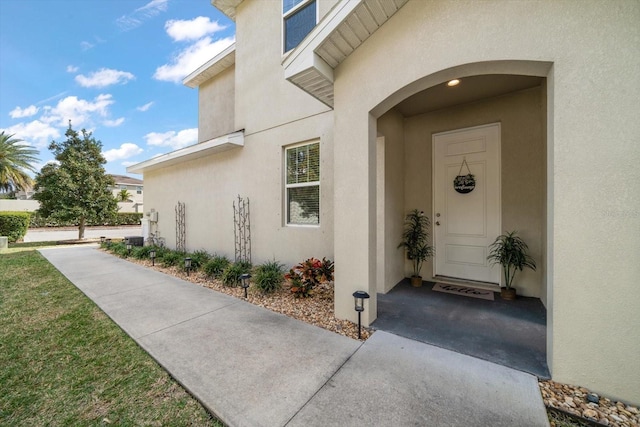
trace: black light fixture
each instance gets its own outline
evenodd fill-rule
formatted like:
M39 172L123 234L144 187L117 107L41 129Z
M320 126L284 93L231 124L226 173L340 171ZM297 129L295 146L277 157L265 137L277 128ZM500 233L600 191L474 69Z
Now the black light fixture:
M364 300L370 298L370 296L367 292L363 291L355 291L353 295L355 303L355 309L358 314L358 339L361 339L361 314L364 310Z
M184 257L184 266L186 270L187 274L188 277L190 272L192 259L190 257L186 257L185 259Z
M106 238L108 239L105 239L107 246L110 247L112 242L112 239L110 238Z
M126 246L128 253L129 256L131 253L132 248L132 244L131 243L127 243Z
M104 236L100 236L100 241L103 245L105 243L106 237Z
M155 266L156 251L157 250L153 249L149 252L149 255L152 261L152 266Z
M241 281L241 285L244 290L244 297L246 298L248 297L247 292L248 287L249 287L251 275L249 274L242 274L240 277Z

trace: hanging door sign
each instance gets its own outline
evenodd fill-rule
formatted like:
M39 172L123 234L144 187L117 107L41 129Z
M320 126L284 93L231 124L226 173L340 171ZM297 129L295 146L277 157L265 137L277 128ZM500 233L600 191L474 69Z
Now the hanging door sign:
M465 158L464 157L460 169L459 174L455 177L453 182L455 191L462 194L470 193L475 187L475 177L471 172ZM466 166L468 173L467 175L461 175L464 166Z

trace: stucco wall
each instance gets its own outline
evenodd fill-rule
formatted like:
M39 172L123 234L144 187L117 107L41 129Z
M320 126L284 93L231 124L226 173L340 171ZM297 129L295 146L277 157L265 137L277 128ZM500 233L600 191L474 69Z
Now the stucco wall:
M186 246L189 251L202 249L224 255L232 259L234 255L233 214L232 204L239 195L250 200L252 259L255 264L275 259L289 267L309 257L324 257L333 258L333 187L332 114L326 113L315 117L261 132L246 137L244 147L205 157L146 173L145 212L154 209L158 212L158 230L168 246L175 247L175 206L178 201L185 202L186 232ZM284 146L295 143L320 139L321 171L321 201L320 226L298 227L284 225L284 178L283 174Z
M379 238L383 246L378 252L378 260L385 260L378 263L378 281L377 292L386 293L404 278L404 251L397 248L403 229L405 210L405 191L404 186L405 176L405 150L404 119L402 115L392 110L379 119L377 125L378 134L383 136L383 145L378 150L378 156L385 160L377 172L379 178L377 195L379 208L383 213L378 219Z
M198 89L198 111L199 115L198 122L198 141L203 142L236 131L235 124L235 67L232 66L208 81L200 85Z
M544 169L546 148L543 143L542 129L544 117L541 107L541 88L538 87L491 99L411 117L405 120L405 212L417 208L432 215L432 134L441 132L496 122L501 122L501 183L502 231L515 231L527 242L531 254L539 266L544 263L542 252L543 224L543 200L545 196ZM527 269L517 273L515 285L520 295L540 297L547 292L543 285L542 268L535 271ZM426 262L423 268L423 278L433 277L433 262ZM406 272L411 272L407 263Z
M283 58L282 45L282 3L278 1L245 1L238 6L236 21L236 129L245 129L248 134L302 118L329 111L328 107L303 92L285 80L281 63Z
M373 120L413 93L455 77L490 73L525 74L547 77L547 213L547 259L548 309L552 320L549 361L554 379L588 387L600 392L636 403L640 402L640 368L640 342L637 338L640 263L640 240L636 237L640 224L640 199L632 183L640 179L638 140L640 133L637 102L640 97L640 3L632 0L611 2L583 1L506 2L502 1L410 1L335 70L335 182L352 184L348 193L336 185L335 243L337 277L336 290L336 312L339 317L353 318L349 295L362 283L369 283L369 291L376 291L376 258L368 252L371 235L375 236L375 192L369 175L375 168L376 125ZM365 311L365 322L372 321L374 310Z

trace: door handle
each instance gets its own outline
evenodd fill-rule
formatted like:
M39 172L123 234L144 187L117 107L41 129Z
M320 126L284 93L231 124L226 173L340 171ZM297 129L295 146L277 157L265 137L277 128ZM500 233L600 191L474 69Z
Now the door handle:
M439 226L440 224L440 222L438 221L436 221L436 226Z

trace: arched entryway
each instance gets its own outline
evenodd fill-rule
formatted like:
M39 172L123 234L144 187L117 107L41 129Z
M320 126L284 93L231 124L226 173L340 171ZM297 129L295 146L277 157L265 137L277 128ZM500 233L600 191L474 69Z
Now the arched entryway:
M443 223L442 208L438 203L437 171L444 158L436 152L434 144L438 135L464 134L465 130L495 126L498 130L498 163L487 167L497 174L497 208L492 211L481 205L474 217L463 217L462 221L477 222L474 233L485 233L484 240L490 243L498 234L494 229L484 227L488 219L497 225L499 232L516 230L527 242L538 266L536 271L519 272L518 292L523 298L508 306L499 301L494 302L494 310L488 303L454 299L467 297L437 295L443 307L431 305L432 311L445 307L437 326L432 319L406 319L415 331L416 322L428 336L429 329L442 335L451 335L445 340L436 339L431 343L446 346L443 342L456 342L454 330L456 325L446 325L447 311L472 310L460 315L470 319L482 312L486 323L473 337L461 330L458 344L469 347L454 349L491 360L491 352L474 352L471 347L483 348L503 340L504 348L496 348L494 354L515 353L516 347L529 357L533 351L538 368L524 369L543 376L546 371L546 351L547 331L545 307L549 305L547 286L547 241L548 217L546 212L548 185L546 173L548 166L548 115L550 63L522 61L496 61L470 64L444 70L421 79L400 89L371 111L376 118L377 198L377 273L378 317L385 314L387 302L386 294L402 281L409 271L403 252L397 249L405 213L413 208L425 211L436 222ZM437 263L453 253L453 246L440 239L436 248L436 260L425 263L422 273L428 287L437 282L470 284L481 288L499 290L499 284L492 285L486 276L473 277L474 273L454 275L442 276ZM466 144L461 140L452 146L452 156L473 158L482 142ZM487 254L478 246L475 256L477 262L484 262ZM512 338L499 331L510 331L520 329ZM452 87L446 84L455 77L460 83ZM419 304L418 294L412 294L413 305ZM431 237L441 231L433 225ZM509 364L508 357L496 362ZM385 323L377 320L374 327Z

